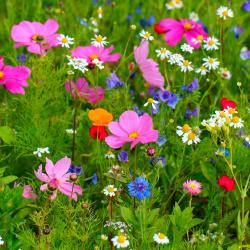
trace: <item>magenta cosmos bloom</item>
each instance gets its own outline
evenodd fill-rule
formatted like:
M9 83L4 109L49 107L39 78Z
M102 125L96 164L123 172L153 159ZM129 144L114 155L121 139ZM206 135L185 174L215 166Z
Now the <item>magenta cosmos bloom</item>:
M97 59L100 61L105 62L116 62L120 59L121 55L120 53L110 54L113 50L114 48L115 47L111 46L108 48L92 46L79 46L72 50L71 51L71 55L76 58L81 58L86 59L89 64L89 66L93 66L92 64L92 60Z
M65 83L65 87L66 89L73 97L75 99L77 98L82 99L89 103L94 104L95 104L103 100L104 98L104 90L103 88L98 86L96 87L89 87L89 85L85 78L78 78L76 81L76 83L71 80L72 81L66 81Z
M129 110L122 113L120 117L118 122L111 122L107 125L109 129L113 135L109 136L105 138L106 143L112 148L118 148L122 147L125 143L131 143L130 149L132 149L139 143L146 144L152 142L156 142L158 138L158 130L153 130L153 125L152 118L146 113L140 116L134 111Z
M186 191L192 195L199 195L197 194L201 193L202 186L201 183L195 180L189 180L183 183L183 187Z
M55 165L54 165L52 161L47 158L46 159L46 163L45 167L46 173L45 175L42 171L42 165L40 165L37 171L34 171L36 176L40 181L45 182L40 188L41 191L49 190L52 191L52 195L51 195L50 199L53 200L56 198L57 194L57 190L66 195L70 198L73 198L76 202L77 200L77 194L82 195L82 189L81 187L70 182L69 181L70 177L70 173L68 173L68 171L71 165L71 159L66 157L65 157L57 161Z
M4 65L4 58L0 56L0 85L2 85L10 92L14 94L25 94L24 87L28 87L27 79L28 79L31 73L31 71L28 67L24 66L14 66Z
M56 20L52 19L48 19L44 24L37 22L35 22L23 21L18 24L13 26L11 32L11 36L15 43L14 47L17 48L21 46L28 46L27 50L31 53L43 55L45 55L48 49L52 47L57 46L58 41L57 38L60 35L56 33L59 27L59 26Z
M174 46L179 43L183 36L186 40L188 44L195 48L199 48L201 46L201 42L206 39L208 35L203 29L202 25L197 23L194 21L186 19L182 19L179 21L172 19L166 18L168 19L163 19L156 25L157 29L155 28L156 32L161 33L165 33L165 39L168 45L170 46Z

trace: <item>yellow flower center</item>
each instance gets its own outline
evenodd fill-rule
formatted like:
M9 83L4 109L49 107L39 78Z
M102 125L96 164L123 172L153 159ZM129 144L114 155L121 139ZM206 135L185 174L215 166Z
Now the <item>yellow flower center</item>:
M187 186L191 189L196 189L197 187L198 186L194 183L191 183Z
M206 67L205 66L201 66L200 69L202 70L206 70Z
M99 58L98 54L91 54L89 57L91 60L98 59Z
M196 39L199 41L203 41L204 38L203 35L197 35Z
M147 32L145 32L144 37L149 38L151 35L151 33Z
M61 42L65 44L68 43L68 39L65 37L61 39Z
M162 48L160 51L161 54L164 54L168 51L164 48Z
M109 151L105 154L110 155L114 154L111 152L113 151Z
M117 242L121 244L125 242L126 238L125 235L122 234L118 236Z
M186 22L183 27L185 27L183 28L187 31L191 29L192 29L192 24L190 22Z
M183 63L183 65L187 67L190 66L190 62L188 60L184 60Z
M220 117L222 117L222 118L226 116L225 112L223 111L220 112Z
M97 35L96 37L96 41L99 43L103 41L103 37L101 35Z
M102 14L103 12L102 8L100 6L97 10L98 15L99 14Z
M222 12L222 16L227 17L228 16L228 12L229 11L225 10Z
M213 60L212 58L208 60L209 65L210 64L213 64L214 62L214 58Z
M213 40L209 40L208 43L209 46L211 46L215 45L215 42Z
M149 103L153 104L154 103L154 99L152 98L148 98L147 102L148 100L148 104Z
M231 108L229 108L228 111L230 114L235 114L235 109Z
M196 135L196 134L192 132L188 134L188 140L191 141L195 139Z
M164 234L160 233L158 233L158 238L162 240L165 239L166 236Z
M182 126L182 130L185 134L186 133L190 130L190 126L188 124L184 124L183 128Z
M139 137L139 133L135 131L130 133L129 133L128 137L131 138L135 139Z
M112 187L108 187L107 189L109 193L110 193L114 192L114 188Z
M183 1L180 0L175 0L176 4L179 4Z
M0 80L3 79L4 75L4 72L2 71L0 71Z
M38 34L33 34L35 35L32 35L31 39L34 41L38 42L42 42L44 39L44 37Z
M234 116L236 117L233 117L232 122L234 123L238 123L240 119L238 116Z

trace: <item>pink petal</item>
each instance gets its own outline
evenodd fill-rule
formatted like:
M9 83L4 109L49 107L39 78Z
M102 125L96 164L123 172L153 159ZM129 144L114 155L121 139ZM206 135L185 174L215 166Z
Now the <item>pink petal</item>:
M40 186L40 190L43 191L47 190L48 188L48 184L44 184Z
M4 66L4 57L0 56L0 70L2 70Z
M159 25L165 28L166 30L167 32L167 30L176 29L176 28L181 26L181 23L175 20L176 19L167 18L166 19L162 19L159 23Z
M55 178L54 169L54 165L52 161L50 159L46 158L46 163L45 168L46 172L50 178L51 179Z
M173 29L169 31L165 34L165 39L168 45L170 46L174 46L182 39L183 33L183 29L179 28L177 29Z
M108 127L110 131L113 135L115 135L119 137L127 137L128 135L128 133L121 128L118 122L110 122L108 125Z
M139 46L137 48L135 45L134 50L134 55L136 63L140 65L139 66L145 61L147 57L149 52L148 41L146 40L142 40Z
M46 174L42 173L42 165L40 165L37 171L34 171L35 175L40 181L45 182L49 182L49 178Z
M50 197L50 200L53 201L55 200L57 196L57 192L55 190Z
M28 46L27 50L31 53L43 55L42 54L46 53L45 52L44 48L42 48L39 44L35 43L31 44L33 45Z
M141 143L145 144L148 143L152 142L156 142L158 138L158 130L153 130L149 132L148 133L143 135L139 138Z
M49 36L57 32L57 31L59 27L59 25L57 21L53 19L49 19L44 23L43 28L41 32L41 34L45 36Z
M143 115L139 117L139 123L138 132L141 136L142 135L152 130L153 126L153 122L151 116L146 113L143 114Z
M129 110L122 113L119 119L119 124L122 129L128 133L132 132L137 131L139 120L139 118L136 112L131 110Z
M115 149L120 148L127 142L123 140L119 137L115 136L109 136L105 138L105 142L109 145L108 146Z
M61 159L56 162L54 169L55 176L60 179L63 175L67 173L70 167L71 163L71 159L67 157L65 157Z

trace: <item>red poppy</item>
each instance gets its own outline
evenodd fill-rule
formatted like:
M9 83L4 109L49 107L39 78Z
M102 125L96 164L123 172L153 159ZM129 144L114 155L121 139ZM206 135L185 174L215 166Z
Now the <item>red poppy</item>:
M235 102L224 97L221 99L220 105L221 103L221 108L224 109L228 108L228 107L232 108L236 108L236 103Z
M168 30L165 30L167 29L158 24L155 24L154 27L155 32L159 34L167 33L165 32Z
M92 138L100 140L104 140L108 135L107 131L105 130L105 126L94 126L94 125L89 129L89 133Z
M225 191L230 192L228 191L233 191L235 187L235 181L229 177L225 175L226 176L221 176L218 180L218 182L219 186L225 190Z

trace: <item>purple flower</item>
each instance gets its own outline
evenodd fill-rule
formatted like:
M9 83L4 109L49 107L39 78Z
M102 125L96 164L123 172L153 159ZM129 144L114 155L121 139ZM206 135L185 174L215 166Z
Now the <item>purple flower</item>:
M27 55L23 53L18 55L17 55L16 59L21 62L25 63L27 60Z
M158 114L160 106L160 102L159 103L155 103L154 105L155 107L154 109L152 105L151 111L153 115Z
M237 25L233 26L234 27L230 30L234 33L235 37L236 38L238 39L241 33L243 33L244 29L241 27Z
M80 175L83 171L82 167L81 166L77 166L71 165L68 171L68 173Z
M165 144L167 140L165 135L159 135L157 142L158 146L160 147Z
M162 166L162 167L166 165L166 160L164 156L159 156L161 157L153 157L150 159L150 163L153 167L156 166Z
M249 2L248 0L244 2L241 7L243 11L250 12L250 0Z
M174 109L179 100L179 98L177 94L172 93L168 91L164 91L160 90L158 92L159 98L161 101L166 102L167 102L167 105L173 109Z
M124 86L124 84L117 76L115 72L113 72L110 77L106 79L107 87L108 90L112 89L116 87L120 87Z
M249 50L245 48L246 49L242 49L240 53L240 57L243 61L244 60L250 59L250 50Z
M188 92L191 93L195 90L199 88L198 79L196 78L194 78L192 82L188 85L183 85L182 88L183 90Z
M122 151L118 154L118 160L121 162L128 162L129 161L128 156L128 155L127 151L124 150Z
M198 116L199 112L199 109L197 108L192 109L194 110L187 109L185 113L184 118L188 120L192 118L193 117Z

